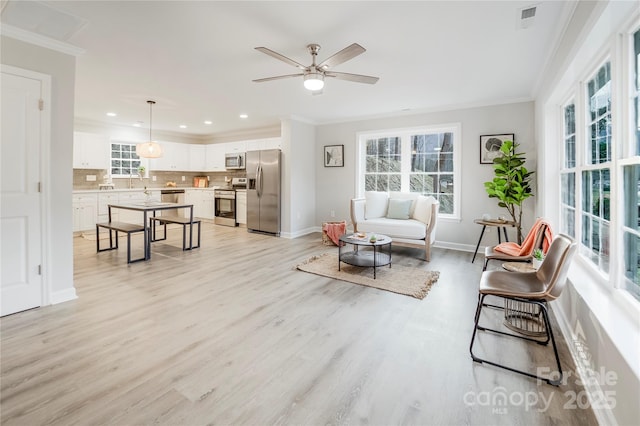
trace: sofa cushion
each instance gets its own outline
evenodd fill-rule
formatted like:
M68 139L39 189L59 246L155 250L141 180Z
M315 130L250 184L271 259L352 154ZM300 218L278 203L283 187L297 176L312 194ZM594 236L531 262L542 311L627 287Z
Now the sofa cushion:
M436 198L420 195L416 201L416 206L412 218L416 219L426 224L430 224L432 205Z
M414 217L413 216L417 198L420 194L416 193L406 192L395 191L391 191L389 194L389 198L391 199L412 200L412 203L410 211L410 218Z
M426 237L426 224L414 219L403 220L383 218L375 218L358 223L358 232L371 232L386 235L392 238L423 239Z
M365 219L380 218L386 216L387 211L388 199L389 196L387 192L371 191L366 191L365 194L366 203L365 212Z
M413 201L409 199L398 199L390 198L388 204L388 208L386 217L392 219L396 219L405 220L410 218L410 213Z

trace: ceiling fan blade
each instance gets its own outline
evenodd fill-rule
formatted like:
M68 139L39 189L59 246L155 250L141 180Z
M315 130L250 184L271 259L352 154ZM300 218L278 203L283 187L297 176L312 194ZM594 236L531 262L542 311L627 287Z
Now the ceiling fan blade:
M307 67L291 59L276 52L265 47L256 47L255 49L264 53L272 57L282 61L288 64L299 68L302 70L306 70Z
M252 80L254 82L263 82L287 78L304 76L303 72L298 74L293 74L277 76Z
M325 60L317 66L318 69L322 69L326 71L328 68L333 67L349 60L365 52L367 50L355 42L349 46L343 49Z
M347 73L339 72L331 72L329 73L325 73L325 77L333 77L338 79L350 81L355 82L370 84L374 84L380 79L377 77L368 76L364 75Z

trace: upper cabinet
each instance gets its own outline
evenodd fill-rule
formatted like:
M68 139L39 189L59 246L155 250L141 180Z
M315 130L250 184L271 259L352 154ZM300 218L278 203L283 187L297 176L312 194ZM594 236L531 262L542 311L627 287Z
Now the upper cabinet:
M155 159L151 159L150 164L150 169L158 171L190 171L190 145L170 142L159 142L165 152L162 157Z
M189 171L199 172L207 170L207 162L206 158L207 152L207 145L189 145Z
M206 164L205 171L226 171L225 164L225 144L210 144L206 146Z
M252 140L246 141L246 151L252 151L270 149L281 149L281 137L275 137L273 138L269 138Z
M109 169L109 164L110 152L109 139L103 135L81 132L74 132L73 153L73 168L78 169Z

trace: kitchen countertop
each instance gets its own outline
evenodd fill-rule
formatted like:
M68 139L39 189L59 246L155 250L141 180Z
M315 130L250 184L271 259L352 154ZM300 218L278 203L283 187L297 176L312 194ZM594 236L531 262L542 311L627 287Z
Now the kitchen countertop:
M109 189L105 190L95 189L91 189L73 190L72 193L101 193L126 192L143 192L145 188L121 189L115 188L117 189ZM219 186L212 186L207 188L187 187L172 187L168 188L162 187L147 188L147 190L152 191L159 191L167 189L173 189L196 190L213 190L219 188Z

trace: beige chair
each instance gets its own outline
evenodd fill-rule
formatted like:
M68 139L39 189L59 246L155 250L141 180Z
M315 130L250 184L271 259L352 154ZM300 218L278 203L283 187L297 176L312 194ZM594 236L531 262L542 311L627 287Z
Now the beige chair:
M514 256L496 250L496 246L490 246L485 248L485 259L483 269L483 271L486 271L490 260L497 260L505 262L530 262L533 257L533 250L527 254L522 256ZM530 232L536 232L533 249L542 248L545 234L548 225L544 223L536 229L538 230L531 229ZM529 238L528 234L525 241Z
M549 320L547 308L547 303L559 297L565 285L569 267L578 245L568 236L561 234L554 239L540 268L534 272L511 272L500 270L482 272L479 289L479 298L476 312L474 329L470 345L470 351L473 361L488 364L544 381L552 385L558 386L562 381L562 371L556 344ZM473 349L476 336L478 330L494 332L502 335L515 337L545 345L551 340L553 348L559 376L557 380L540 376L483 359L474 354ZM542 317L546 337L544 341L521 334L514 334L478 325L483 307L502 308L497 306L485 304L484 299L488 296L500 297L506 301L513 301L532 305Z

